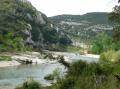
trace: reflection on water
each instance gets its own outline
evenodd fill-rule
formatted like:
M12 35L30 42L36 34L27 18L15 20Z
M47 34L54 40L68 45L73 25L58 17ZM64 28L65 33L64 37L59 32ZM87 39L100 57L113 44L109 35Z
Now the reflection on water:
M64 66L63 66L58 63L54 64L48 64L32 65L24 65L16 67L10 67L4 68L0 68L0 89L12 89L16 86L20 84L25 81L28 77L32 77L39 82L44 85L49 85L50 83L50 81L48 81L44 80L44 76L53 72L56 68L60 68L62 72L63 70L64 72Z

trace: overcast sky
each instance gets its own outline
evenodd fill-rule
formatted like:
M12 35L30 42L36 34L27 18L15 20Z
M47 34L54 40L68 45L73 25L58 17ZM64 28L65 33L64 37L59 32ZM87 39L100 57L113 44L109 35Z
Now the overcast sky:
M29 0L34 6L35 7L40 11L44 13L48 16L52 16L64 14L72 14L79 15L84 14L88 12L111 12L113 7L115 6L116 3L117 5L117 0Z

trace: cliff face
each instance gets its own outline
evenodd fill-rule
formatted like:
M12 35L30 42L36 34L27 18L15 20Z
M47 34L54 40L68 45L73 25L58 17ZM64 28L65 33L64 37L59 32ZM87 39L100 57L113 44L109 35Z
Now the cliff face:
M18 46L24 46L28 45L28 44L38 48L44 47L44 45L50 44L54 44L58 42L58 38L59 38L57 34L58 34L56 30L53 27L51 23L48 19L43 13L36 10L37 9L33 7L29 1L25 0L0 0L0 46L3 47L3 46L14 49L15 48L17 48L19 50L20 47Z

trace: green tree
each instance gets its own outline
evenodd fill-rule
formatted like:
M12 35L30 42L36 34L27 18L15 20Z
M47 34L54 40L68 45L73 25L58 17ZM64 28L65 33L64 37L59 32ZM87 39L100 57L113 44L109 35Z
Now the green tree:
M44 42L47 43L57 43L59 40L59 35L55 29L50 27L51 26L47 26L43 27L42 31L44 39Z
M110 14L110 20L115 23L115 26L113 30L112 37L113 44L112 45L115 50L120 50L120 6L118 5L117 4L114 8L113 12Z
M71 39L67 36L66 35L62 35L64 36L60 37L60 44L64 45L68 45L72 43Z
M1 21L0 26L0 46L5 48L3 49L4 51L7 50L8 52L8 48L10 51L10 49L15 50L21 50L23 48L24 44L23 38L24 40L25 38L25 37L23 33L25 29L26 30L28 26L28 24L27 26L29 18L26 17L30 17L27 15L30 14L35 15L32 13L35 13L35 9L33 7L28 1L24 2L20 0L0 0L0 23ZM1 49L2 51L2 48Z
M111 49L111 46L112 42L111 37L104 33L101 33L97 35L95 39L92 43L92 52L95 53L99 54L103 52Z

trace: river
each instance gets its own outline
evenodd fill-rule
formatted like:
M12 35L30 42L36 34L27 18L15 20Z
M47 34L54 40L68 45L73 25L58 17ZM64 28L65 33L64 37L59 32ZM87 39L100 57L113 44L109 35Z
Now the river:
M44 63L46 64L26 65L22 65L14 67L12 67L0 68L0 89L13 89L17 86L23 83L27 78L32 77L37 81L41 83L42 85L47 86L45 85L50 85L51 81L48 81L44 80L44 76L48 75L46 74L51 74L54 70L59 68L62 74L63 72L64 74L65 69L66 68L62 65L58 63L51 64L49 63ZM80 59L90 62L97 62L98 60L98 58L90 55L81 55L73 53L62 53L62 56L63 55L67 56L68 57L69 55L69 61L73 62L74 61L80 60ZM55 53L57 54L61 54L61 53L57 52Z

